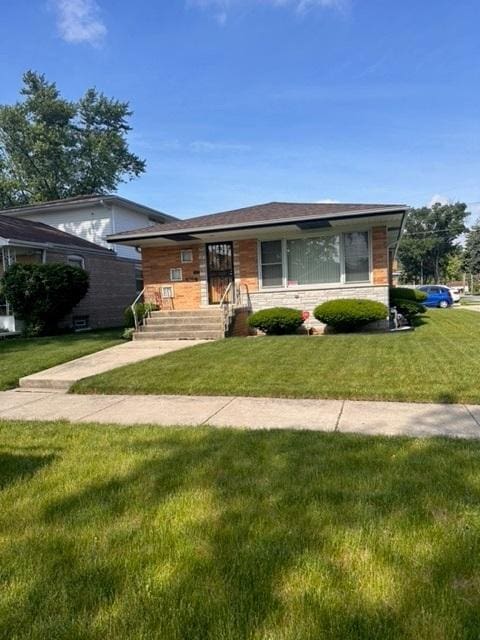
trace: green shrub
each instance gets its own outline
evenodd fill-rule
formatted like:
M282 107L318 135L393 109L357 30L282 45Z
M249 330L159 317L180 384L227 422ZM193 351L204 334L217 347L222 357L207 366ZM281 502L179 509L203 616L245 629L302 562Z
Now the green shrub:
M390 287L389 294L390 292L390 302L391 306L396 306L396 300L407 300L419 303L423 302L427 297L426 293L417 289L414 289L406 287Z
M373 322L382 320L388 318L388 308L383 304L375 301L360 299L338 299L325 302L316 307L314 311L314 317L321 322L328 326L340 331L352 331Z
M88 273L81 268L59 263L50 264L14 264L6 271L1 280L0 285L3 294L8 301L14 315L25 322L25 333L30 335L49 334L57 332L57 323L70 312L75 305L79 303L88 291L89 283Z
M248 322L249 326L260 330L268 335L273 335L290 334L295 333L304 322L301 311L295 309L280 307L277 307L259 311L255 313L248 318Z
M136 303L135 307L137 318L140 323L149 312L157 309L156 305L152 303ZM125 309L124 314L125 328L132 328L135 326L133 314L131 307L131 305Z
M394 301L393 305L397 310L400 313L410 322L412 322L416 316L423 314L427 311L426 307L421 303L410 300L403 300L399 299Z

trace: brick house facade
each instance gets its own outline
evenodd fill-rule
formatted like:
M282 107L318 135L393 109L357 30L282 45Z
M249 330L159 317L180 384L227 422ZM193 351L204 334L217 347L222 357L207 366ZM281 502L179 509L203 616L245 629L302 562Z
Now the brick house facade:
M324 301L342 298L362 298L375 300L388 305L389 263L389 254L387 246L387 226L377 226L372 228L369 233L371 245L371 274L368 282L354 285L344 285L323 287L319 285L308 287L286 289L260 288L259 240L252 238L232 241L235 286L248 290L251 312L277 306L300 308L313 314L314 307ZM165 287L172 289L175 310L193 310L209 306L208 291L208 276L206 268L206 243L198 244L180 243L176 246L162 247L145 247L142 251L143 270L146 300L155 303L158 299L158 292ZM173 269L182 269L182 282L173 282L170 276ZM192 263L185 264L181 259L183 251L192 251ZM319 324L312 319L312 324Z

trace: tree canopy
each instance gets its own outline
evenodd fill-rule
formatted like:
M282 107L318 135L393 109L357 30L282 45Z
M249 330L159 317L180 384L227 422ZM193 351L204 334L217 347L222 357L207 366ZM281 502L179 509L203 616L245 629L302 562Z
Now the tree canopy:
M460 255L462 251L461 247L457 242L461 235L467 231L465 224L467 216L467 207L465 203L458 202L453 204L443 204L437 203L430 207L424 207L410 210L398 254L401 265L404 280L418 282L439 282L448 277L448 273L452 271L452 257Z
M464 254L464 265L465 271L469 274L476 276L480 275L480 220L477 220L467 235Z
M23 75L22 100L12 105L0 105L0 208L94 193L99 194L115 191L120 183L138 176L145 171L145 162L129 150L127 136L131 128L127 122L132 114L128 103L109 98L94 88L88 89L82 98L75 102L64 99L54 83L48 82L43 74L29 71Z

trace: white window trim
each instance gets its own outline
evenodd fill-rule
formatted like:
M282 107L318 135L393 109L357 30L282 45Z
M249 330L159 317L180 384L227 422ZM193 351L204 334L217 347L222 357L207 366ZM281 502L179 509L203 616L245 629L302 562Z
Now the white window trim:
M193 263L193 250L191 249L182 249L180 253L181 261L181 263L187 264L189 263ZM184 259L184 254L185 254L188 253L190 254L190 259Z
M346 230L339 230L334 233L325 233L313 232L305 234L296 234L291 236L279 238L278 237L262 238L257 238L257 258L259 290L270 292L321 289L328 289L358 287L368 287L373 285L373 256L372 235L371 228L367 229L363 228L362 229ZM340 278L339 282L319 283L288 286L288 270L287 247L287 240L320 237L325 237L340 236L339 257L340 255ZM346 281L345 268L345 259L343 234L352 233L357 232L368 232L369 254L369 279L358 281ZM277 287L263 286L262 269L261 242L276 241L282 241L282 286Z
M168 299L172 299L175 297L174 294L174 286L170 285L166 285L161 287L161 294L162 298ZM166 296L165 291L169 289L170 294Z
M177 267L175 268L171 268L170 271L170 281L173 282L182 282L183 280L183 272L182 268ZM172 274L176 271L178 271L180 275L180 277L178 278L174 278Z
M67 255L67 262L70 264L70 261L80 262L81 264L81 268L85 270L85 261L84 257L76 254L71 254ZM75 265L70 265L72 266L74 266Z

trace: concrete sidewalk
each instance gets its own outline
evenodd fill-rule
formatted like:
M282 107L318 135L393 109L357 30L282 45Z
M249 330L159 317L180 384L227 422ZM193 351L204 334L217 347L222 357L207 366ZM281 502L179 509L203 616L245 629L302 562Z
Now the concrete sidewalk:
M22 378L18 381L21 389L51 390L67 390L78 380L95 375L126 365L202 343L206 340L147 340L149 341L132 341L102 350L94 353Z
M467 438L480 438L480 405L457 405L327 400L297 400L266 398L188 396L135 396L73 395L37 391L27 392L16 390L0 393L0 420L68 420L81 423L92 422L121 425L177 425L227 427L236 427L252 429L300 429L375 435L440 436Z

